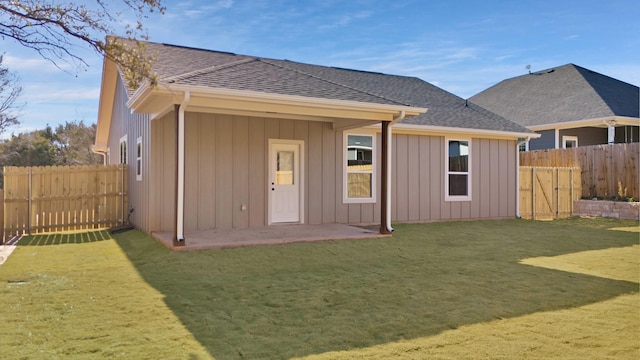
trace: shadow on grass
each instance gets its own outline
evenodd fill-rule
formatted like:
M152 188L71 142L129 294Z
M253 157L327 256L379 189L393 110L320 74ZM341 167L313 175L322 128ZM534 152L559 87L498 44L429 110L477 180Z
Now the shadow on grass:
M68 244L81 244L102 241L113 239L107 230L100 230L98 231L66 233L60 233L42 234L30 235L22 237L17 243L18 246L42 246Z
M134 231L113 236L147 282L164 294L166 303L201 343L217 358L286 358L374 345L432 335L461 326L545 311L572 308L609 299L622 294L638 292L638 284L518 264L521 259L540 256L549 256L637 244L638 233L607 230L611 227L638 226L637 222L574 219L548 223L514 220L406 225L397 225L393 238L353 241L344 241L184 253L173 253L140 232Z

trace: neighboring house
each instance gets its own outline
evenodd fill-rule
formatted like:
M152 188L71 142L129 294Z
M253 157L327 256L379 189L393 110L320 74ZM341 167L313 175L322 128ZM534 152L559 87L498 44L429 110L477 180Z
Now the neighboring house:
M104 153L108 164L127 162L129 169L129 207L135 208L130 221L148 233L173 231L178 244L193 230L262 227L282 223L324 224L329 223L360 224L381 223L381 232L389 231L390 221L415 222L468 219L509 218L517 216L517 144L534 133L417 78L321 66L155 43L147 43L147 50L155 54L154 70L158 76L158 86L127 90L114 63L106 58L104 64L95 150Z
M640 111L638 87L572 64L532 73L505 80L473 96L468 100L540 134L540 138L529 141L528 150L550 149L613 143L639 142Z

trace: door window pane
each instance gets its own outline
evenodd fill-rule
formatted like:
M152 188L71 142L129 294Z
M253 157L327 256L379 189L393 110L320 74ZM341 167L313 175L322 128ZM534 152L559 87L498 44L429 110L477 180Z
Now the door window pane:
M276 185L294 185L294 151L290 151L278 150L276 156L277 156L276 169Z

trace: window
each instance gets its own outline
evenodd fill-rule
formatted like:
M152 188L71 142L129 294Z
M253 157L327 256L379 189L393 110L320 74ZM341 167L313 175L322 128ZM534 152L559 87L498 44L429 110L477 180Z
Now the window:
M127 134L120 139L120 164L127 164Z
M136 143L136 180L141 182L142 178L142 137L138 137Z
M343 198L345 203L370 203L375 202L375 155L374 148L375 144L373 135L367 135L345 134L344 142L346 146L344 160L344 180Z
M449 139L446 141L445 177L445 201L469 201L471 200L470 147L470 140L454 139Z
M562 139L563 148L567 149L568 148L574 148L578 146L578 140L577 136L563 136Z

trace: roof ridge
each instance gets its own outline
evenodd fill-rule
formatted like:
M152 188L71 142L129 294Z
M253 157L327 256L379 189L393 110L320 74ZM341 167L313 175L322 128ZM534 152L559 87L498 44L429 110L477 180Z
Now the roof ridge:
M252 57L245 57L245 58L235 61L227 63L220 65L215 65L195 70L181 74L170 76L160 80L168 82L173 82L187 78L192 76L203 75L213 71L219 70L238 65L251 62L259 60L258 58Z
M336 85L355 91L369 95L375 97L388 101L394 102L401 105L407 106L411 106L409 104L385 97L378 94L374 94L364 90L360 89L334 81L312 74L293 68L286 67L275 63L274 60L263 58L257 58L258 60L268 64L299 73L313 78L321 81ZM323 67L329 69L333 68L319 65L310 65L312 66L318 66ZM294 62L289 60L279 60L281 61L285 61ZM309 65L311 64L298 63L300 64ZM347 69L340 69L343 70L350 71Z

